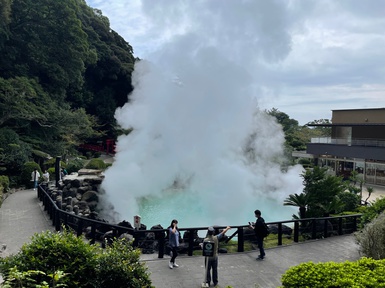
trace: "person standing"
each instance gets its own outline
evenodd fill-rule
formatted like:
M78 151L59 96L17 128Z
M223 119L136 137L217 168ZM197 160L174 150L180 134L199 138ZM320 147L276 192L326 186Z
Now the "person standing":
M207 232L207 236L204 240L204 242L208 241L214 243L213 248L213 252L214 252L212 257L205 257L206 277L206 282L208 286L210 286L211 278L211 269L212 271L212 279L215 287L218 283L218 251L219 241L231 227L227 226L224 230L221 231L218 235L214 236L214 231L215 231L214 227L209 227Z
M49 177L50 175L48 171L46 169L45 172L43 174L43 178L46 183L50 182L49 181Z
M179 240L179 236L180 234L177 226L178 222L176 219L173 219L169 227L168 226L169 240L169 246L171 250L171 258L169 264L169 268L173 270L173 267L179 267L178 263L177 265L175 261L175 260L178 255Z
M31 174L31 178L33 178L30 180L34 182L34 189L35 191L38 186L38 181L40 177L40 173L36 170L38 169L36 167Z
M265 250L264 252L263 241L265 236L266 238L266 232L267 230L264 218L261 217L261 211L257 209L254 212L257 219L254 225L252 224L254 223L250 223L250 227L255 230L254 231L257 239L257 244L260 252L259 256L255 259L259 260L263 260L265 256Z

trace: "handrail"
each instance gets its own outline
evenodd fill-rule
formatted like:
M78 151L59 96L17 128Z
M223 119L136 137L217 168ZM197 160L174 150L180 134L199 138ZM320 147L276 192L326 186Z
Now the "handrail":
M53 225L57 232L61 230L63 226L73 228L79 237L85 233L86 227L91 227L88 236L92 244L101 240L101 236L108 231L113 231L113 236L118 236L124 233L131 235L134 239L133 246L141 248L147 236L152 235L153 241L157 241L158 258L163 258L166 249L167 239L166 240L167 229L147 230L139 230L92 219L80 216L61 210L47 192L41 184L37 191L39 200L43 202L44 209L49 215ZM284 232L283 224L293 224L293 242L299 242L299 236L306 237L310 239L316 239L320 237L326 238L332 235L341 235L356 232L358 220L363 214L353 214L355 215L332 216L328 217L316 218L295 219L282 221L268 222L266 223L271 229L274 228L277 235L277 245L281 246L283 242ZM244 252L244 245L246 241L252 241L251 237L255 237L252 230L249 230L249 225L232 226L232 228L237 230L230 236L225 239L226 243L237 237L237 252ZM184 241L188 256L193 256L193 251L200 248L198 240L196 236L199 231L207 231L207 227L195 227L191 228L179 228L180 232L185 231L184 236L188 235ZM224 226L216 226L215 229L219 230L227 228Z

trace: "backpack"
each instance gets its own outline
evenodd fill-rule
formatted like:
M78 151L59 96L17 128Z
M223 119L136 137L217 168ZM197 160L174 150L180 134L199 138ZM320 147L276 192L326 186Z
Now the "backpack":
M265 222L262 224L264 224L263 226L264 228L262 232L262 236L265 237L266 237L270 234L270 230L267 224Z

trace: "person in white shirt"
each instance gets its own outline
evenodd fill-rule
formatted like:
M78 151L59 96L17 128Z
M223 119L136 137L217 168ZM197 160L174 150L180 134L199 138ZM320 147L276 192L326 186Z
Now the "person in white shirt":
M45 172L43 175L44 181L48 183L49 181L50 174L49 173L46 169Z
M35 168L33 172L31 173L31 177L32 179L30 180L34 182L34 189L35 191L38 186L38 181L40 177L40 173L38 172L36 168Z

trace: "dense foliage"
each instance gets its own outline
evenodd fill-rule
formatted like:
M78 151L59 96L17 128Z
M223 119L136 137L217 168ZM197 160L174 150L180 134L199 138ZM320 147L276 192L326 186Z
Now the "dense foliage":
M385 287L385 260L376 260L368 258L363 258L354 262L347 261L343 263L337 263L333 262L321 263L316 264L312 262L303 263L299 265L290 268L282 276L282 287L288 287L305 288L309 287L316 288L320 288L355 287L359 288L368 287Z
M55 1L51 0L0 0L0 75L0 140L7 139L0 142L0 166L4 173L18 175L24 162L31 158L34 151L43 151L51 155L64 155L72 151L79 144L100 137L116 138L114 113L117 108L127 102L127 95L132 91L131 78L135 60L131 46L120 36L110 28L109 20L99 10L90 8L84 0Z
M327 127L317 126L313 127L308 125L327 124L331 122L327 119L315 120L304 125L303 126L299 125L298 121L289 117L286 113L282 112L275 108L270 109L272 110L267 110L266 113L276 118L276 120L282 127L285 134L286 146L290 153L294 150L299 151L306 150L306 144L310 142L311 138L320 137L331 137L331 128Z
M98 268L97 279L98 287L102 288L107 287L151 287L151 282L149 276L146 271L148 270L144 265L139 263L140 251L141 250L135 249L134 250L130 244L129 246L126 239L120 239L115 241L102 252L98 259Z
M85 168L90 169L100 169L102 170L106 168L106 165L102 159L98 158L93 158L95 159L91 159L86 165Z
M299 207L299 218L322 217L326 217L332 214L350 210L358 207L360 198L356 194L345 191L348 190L347 185L343 182L341 177L330 175L327 173L327 169L316 166L312 169L308 169L300 175L302 176L304 185L303 192L299 194L290 194L284 201L284 205ZM342 202L343 198L347 202ZM345 193L352 193L348 195Z
M81 238L68 231L65 230L60 233L54 233L48 231L33 235L31 243L25 244L18 253L7 257L0 260L0 272L5 280L10 283L10 287L19 287L16 279L12 280L12 276L15 272L14 267L20 273L29 273L28 278L36 283L51 283L52 279L52 275L61 271L66 274L60 279L60 283L66 284L66 287L95 287L99 288L104 287L151 287L151 282L145 266L139 262L140 251L132 247L131 243L122 240L116 241L113 245L108 247L104 250L95 245L91 245ZM34 271L44 272L42 273L31 273ZM26 286L29 287L38 287L36 286Z
M374 201L365 206L360 207L360 212L363 214L361 218L361 225L365 225L369 223L375 219L380 214L385 211L385 198L384 197L377 199Z

